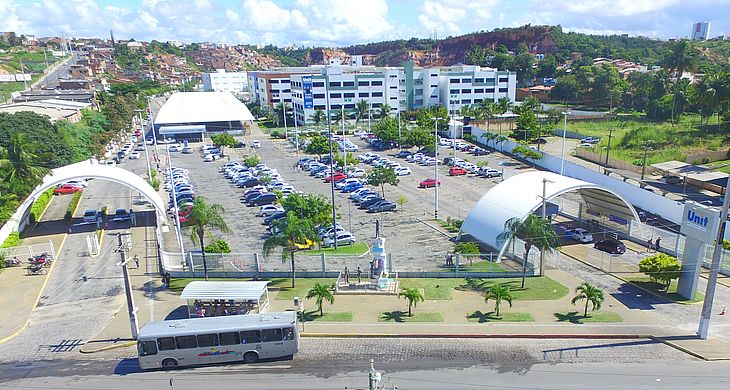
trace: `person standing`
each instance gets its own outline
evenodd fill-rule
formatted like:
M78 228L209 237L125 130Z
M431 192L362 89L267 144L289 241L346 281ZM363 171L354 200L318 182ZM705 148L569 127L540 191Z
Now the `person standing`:
M360 267L358 266L357 270L356 273L357 271L358 284L361 283L361 276L362 272Z
M661 237L657 237L657 238L654 245L655 252L659 252L661 247L660 246Z
M650 253L651 253L652 249L653 249L653 245L652 238L650 238L647 242L647 252Z
M345 283L348 284L349 284L349 271L347 266L346 265L344 269L344 273Z
M134 257L134 261L136 265L136 268L139 269L139 259L138 255L135 255Z

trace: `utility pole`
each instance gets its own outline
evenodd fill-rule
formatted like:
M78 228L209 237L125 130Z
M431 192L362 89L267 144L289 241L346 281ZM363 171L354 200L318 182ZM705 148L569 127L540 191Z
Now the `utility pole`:
M697 335L702 339L707 339L709 331L709 327L711 319L712 309L717 281L722 255L723 243L727 221L728 213L728 208L730 204L730 177L726 186L726 190L722 207L719 221L721 221L719 227L712 258L702 310Z
M438 219L439 201L439 189L438 166L439 161L438 152L438 136L437 132L438 126L438 121L443 119L441 118L435 117L431 118L434 122L434 130L435 164L435 169L434 167L435 174L435 178L434 189L435 187L434 219Z
M325 70L325 87L326 111L328 128L329 148L329 162L331 179L334 177L333 165L333 155L332 132L332 128L330 110L329 81L329 75L327 70ZM335 180L330 180L331 188L331 196L332 218L334 249L336 252L338 247L336 226L337 224L335 197Z
M643 181L644 179L645 174L646 162L648 150L652 149L651 148L650 146L652 141L649 141L644 143L644 151L643 162L642 166L641 179L639 180Z
M543 181L542 198L542 216L543 220L547 220L546 205L547 201L546 200L546 189L547 183L553 183L553 181L546 179L548 178L543 178L542 183ZM544 260L544 252L542 249L540 252L540 276L544 276L545 271Z
M400 111L400 107L399 105L397 114L398 128L398 134L399 150L402 151L402 145L401 126Z
M147 145L144 139L144 134L142 131L142 136L144 144L146 164L148 172L148 177L150 181L152 177L151 172L151 167L149 159L149 155ZM141 114L143 110L141 109L136 109L135 111L138 115L139 122L140 126L140 130L143 131L144 129L142 123L142 118Z
M609 159L610 148L611 144L612 134L614 130L613 128L609 130L608 141L607 147L605 164L604 171L605 174L608 175Z
M125 293L127 301L128 314L130 319L130 323L132 338L137 339L139 330L137 316L136 318L137 308L134 303L129 276L127 265L128 261L126 258L126 252L127 248L124 247L122 236L122 232L117 234L118 243L118 247L117 251L120 255L120 263L116 264L121 266L123 275L125 289ZM129 236L129 232L124 234Z
M562 175L564 174L564 170L565 148L566 139L567 127L567 118L569 114L570 113L566 110L567 111L563 112L564 118L564 122L563 137L561 151L561 167L560 174Z
M283 92L281 92L281 98L282 110L284 127L285 133L285 137L288 142L288 133L286 121L286 103L283 96Z

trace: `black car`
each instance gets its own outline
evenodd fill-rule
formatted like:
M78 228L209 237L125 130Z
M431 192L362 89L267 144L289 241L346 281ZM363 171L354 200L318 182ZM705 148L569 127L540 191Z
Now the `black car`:
M251 187L255 186L259 184L259 180L256 178L250 178L241 183L240 187L248 188Z
M269 225L274 221L280 219L285 218L287 214L286 213L285 211L278 211L280 212L276 212L273 214L264 218L262 223L265 225Z
M487 155L490 153L489 151L482 148L474 148L471 152L472 155L476 156L480 156Z
M272 193L263 193L248 202L247 203L248 206L260 206L274 203L277 199L277 198L276 194Z
M367 212L369 213L373 213L387 211L392 211L396 210L396 203L391 201L386 200L382 200L382 201L376 203L367 208Z
M265 191L259 190L246 194L240 198L242 202L247 203L264 193L265 193Z
M626 248L623 242L616 239L608 238L610 239L605 239L594 243L594 248L610 254L622 254L626 252Z
M367 209L371 206L379 202L385 200L382 198L377 196L366 200L359 203L358 207L361 209Z
M246 143L241 141L237 142L235 147L238 148L244 148L246 147Z
M404 150L403 150L401 151L395 155L395 157L400 158L406 158L414 153Z

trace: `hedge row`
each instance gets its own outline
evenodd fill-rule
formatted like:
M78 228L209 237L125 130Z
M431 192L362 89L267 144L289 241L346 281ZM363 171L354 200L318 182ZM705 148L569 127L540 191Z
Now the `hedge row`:
M47 207L53 197L53 189L49 189L41 194L31 207L30 218L30 222L33 223L37 222Z
M73 220L73 215L80 201L82 194L82 192L75 192L71 201L67 209L64 219L69 222Z

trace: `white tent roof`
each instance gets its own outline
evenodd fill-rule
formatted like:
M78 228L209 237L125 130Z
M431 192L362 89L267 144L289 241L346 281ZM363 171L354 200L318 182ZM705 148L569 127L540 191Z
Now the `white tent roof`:
M459 234L466 233L478 240L500 250L501 255L509 242L497 242L497 236L505 231L505 223L512 218L524 219L542 205L543 178L548 180L545 188L547 201L566 193L576 191L580 194L586 204L589 211L594 211L604 215L612 215L624 220L639 219L637 214L632 205L613 191L595 184L549 172L539 171L534 171L513 176L498 184L483 196L469 213L463 223Z
M258 301L267 289L268 281L193 281L186 286L181 294L181 298L190 300L194 299L207 300L251 300Z
M251 121L255 119L246 106L232 94L227 92L179 92L171 95L162 107L154 121L155 125L162 125L188 123L221 122L226 121Z

